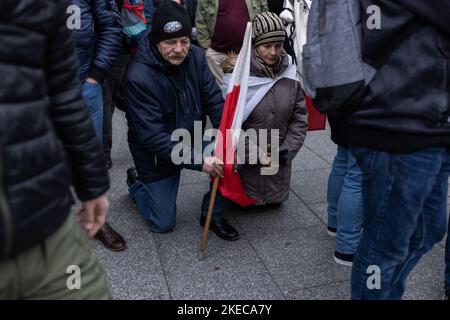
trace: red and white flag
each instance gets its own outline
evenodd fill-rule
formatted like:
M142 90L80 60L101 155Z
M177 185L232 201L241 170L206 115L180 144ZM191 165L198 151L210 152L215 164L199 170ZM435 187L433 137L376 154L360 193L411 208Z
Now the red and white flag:
M219 130L220 132L215 148L215 155L223 160L224 164L224 178L220 180L219 190L224 197L233 201L244 207L255 203L256 201L246 195L245 189L238 173L233 171L233 166L235 158L235 151L239 141L240 130L242 126L247 99L247 92L250 69L252 24L249 22L247 25L244 40L231 79L226 96L222 117Z

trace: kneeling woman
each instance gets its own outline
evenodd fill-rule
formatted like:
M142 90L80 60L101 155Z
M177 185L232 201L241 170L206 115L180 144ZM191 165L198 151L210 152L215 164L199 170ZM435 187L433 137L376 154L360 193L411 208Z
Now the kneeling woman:
M303 145L307 130L307 112L302 88L296 78L296 66L292 64L290 56L284 51L283 46L285 38L285 31L283 22L275 13L265 12L255 16L253 20L252 53L250 74L254 79L248 82L257 84L259 79L264 85L255 85L256 89L249 88L249 101L256 101L255 96L268 91L260 100L243 125L243 130L255 129L257 133L261 129L266 129L268 133L267 142L267 155L263 154L259 161L260 165L246 165L242 166L240 173L248 195L256 200L258 204L279 204L288 199L291 175L291 162ZM278 140L279 150L279 171L274 175L261 175L261 166L267 165L265 157L273 156L271 140L274 138L269 135L274 134L274 130L278 130L279 134ZM261 149L261 139L259 139L259 149Z
M251 164L247 162L239 168L240 175L245 187L248 196L256 200L256 205L278 205L288 199L291 175L291 162L303 145L307 130L307 112L302 88L296 78L296 66L292 64L292 59L283 49L285 34L283 22L275 13L265 12L255 16L253 23L251 66L246 110L252 110L242 126L244 132L253 128L258 134L267 130L267 139L254 139L247 140L247 145L252 144L257 145L258 159L257 164ZM263 175L261 168L277 165L269 162L275 152L279 152L279 165L277 173L273 175ZM214 211L223 210L227 202L218 192ZM275 130L278 130L278 151L271 143ZM231 60L226 60L223 65L225 72L231 72ZM206 212L209 201L208 195L206 195L203 202L202 211ZM246 160L253 158L249 151L256 148L251 147L246 149ZM225 84L224 88L228 87L226 81L230 79L229 74L224 77ZM261 140L267 140L267 145L261 146ZM258 150L265 150L264 154Z

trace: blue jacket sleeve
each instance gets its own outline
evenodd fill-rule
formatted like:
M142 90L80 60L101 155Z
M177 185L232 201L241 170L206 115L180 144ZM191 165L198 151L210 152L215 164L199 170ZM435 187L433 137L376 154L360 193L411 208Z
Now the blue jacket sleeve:
M122 42L122 26L119 13L116 4L114 0L98 0L93 2L93 11L94 25L96 36L96 40L94 52L94 57L89 72L89 76L101 83L102 83L105 77L110 73L117 58Z

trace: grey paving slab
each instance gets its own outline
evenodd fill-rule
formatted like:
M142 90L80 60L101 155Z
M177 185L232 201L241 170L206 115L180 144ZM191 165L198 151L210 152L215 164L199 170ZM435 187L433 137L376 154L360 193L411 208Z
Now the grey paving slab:
M291 192L291 193L287 201L282 204L279 208L275 209L265 210L263 209L246 212L234 216L237 220L239 224L239 230L249 238L256 238L268 231L271 232L278 232L287 231L301 227L311 226L321 224L322 222L302 201L298 199L296 195Z
M292 162L292 166L293 170L306 170L317 169L328 168L332 165L326 161L308 148L304 146L299 152Z
M289 292L312 287L320 286L335 282L346 281L350 282L351 272L351 268L338 265L333 261L333 256L332 252L326 256L328 257L326 261L310 263L305 261L300 263L297 265L272 267L269 270L282 290L285 295Z
M127 236L132 237L137 234L144 233L149 233L144 219L138 210L137 206L133 203L128 194L121 194L121 195L110 197L111 209L107 219L108 223L116 230L122 234Z
M323 131L314 132L308 133L304 146L312 151L331 164L333 160L336 153L337 147L331 140L328 133Z
M211 299L220 300L224 299L241 300L282 300L284 297L263 265L259 264L240 266L224 270L221 269L213 272L186 274L178 274L166 276L168 281L173 299Z
M329 166L331 166L334 160L336 153L336 149L330 150L326 149L328 150L322 152L320 151L314 151L312 152L317 153L318 156L325 161L331 165Z
M123 112L115 111L113 118L114 125L113 135L112 158L114 166L113 167L113 173L123 170L129 167L133 166L133 161L129 149L127 139L127 126L125 116ZM123 175L125 172L122 172Z
M164 234L156 234L155 237L164 272L167 276L174 276L178 274L185 274L194 275L200 273L211 273L221 270L226 271L238 267L244 268L250 266L262 264L255 251L245 239L241 239L233 242L220 240L213 232L209 233L206 251L203 261L199 259L199 245L203 229L200 225L187 222L178 225L177 229L170 233Z
M316 225L304 226L293 229L275 230L261 230L259 236L247 237L268 266L278 265L294 265L305 260L305 255L310 254L313 256L307 261L313 261L322 262L329 258L324 258L323 254L327 254L330 249L334 250L334 238L327 235L325 224L320 223Z
M319 169L303 171L295 171L292 173L291 186L291 190L295 193L308 205L313 204L322 203L326 202L326 198L327 186L330 169L328 168L326 169Z
M95 241L93 243L94 248L100 261L105 266L113 298L122 299L170 299L168 288L162 270L160 259L157 253L153 235L147 231L144 225L137 226L133 229L123 225L118 229L127 241L127 250L120 252L112 252L105 249L99 242Z
M331 141L330 134L331 136L330 130L328 125L326 131L322 131L308 132L308 134L303 147L309 150L331 165L333 161L336 154L337 146Z
M101 253L102 249L97 248L97 255L101 263L105 265L111 293L113 298L118 299L170 299L168 288L165 278L163 274L159 258L154 248L145 248L128 244L129 248L125 252L119 253Z
M319 225L300 228L284 232L268 232L262 237L249 240L274 278L282 289L283 293L303 288L325 284L329 282L334 282L341 281L348 278L350 274L348 268L339 266L333 262L333 256L335 244L334 238L327 236L325 225Z
M329 223L328 222L328 214L327 212L328 204L327 202L323 202L325 203L311 204L308 206L321 221L325 224Z
M210 181L207 175L203 172L192 170L191 170L186 169L181 171L180 182L181 186L185 185L200 184L209 184Z
M195 221L197 226L199 219L201 212L201 206L204 194L209 190L210 186L208 182L192 184L180 185L177 198L177 224L188 221Z
M286 299L291 300L349 300L351 296L351 286L350 281L346 280L341 282L328 284L290 292L286 294Z

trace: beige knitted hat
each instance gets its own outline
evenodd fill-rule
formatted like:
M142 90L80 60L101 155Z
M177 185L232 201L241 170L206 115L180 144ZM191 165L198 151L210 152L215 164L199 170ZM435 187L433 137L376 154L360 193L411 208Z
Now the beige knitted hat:
M274 13L270 12L263 12L255 16L252 22L252 41L254 46L258 46L265 43L280 42L284 42L286 34L285 27L283 21L279 16Z

